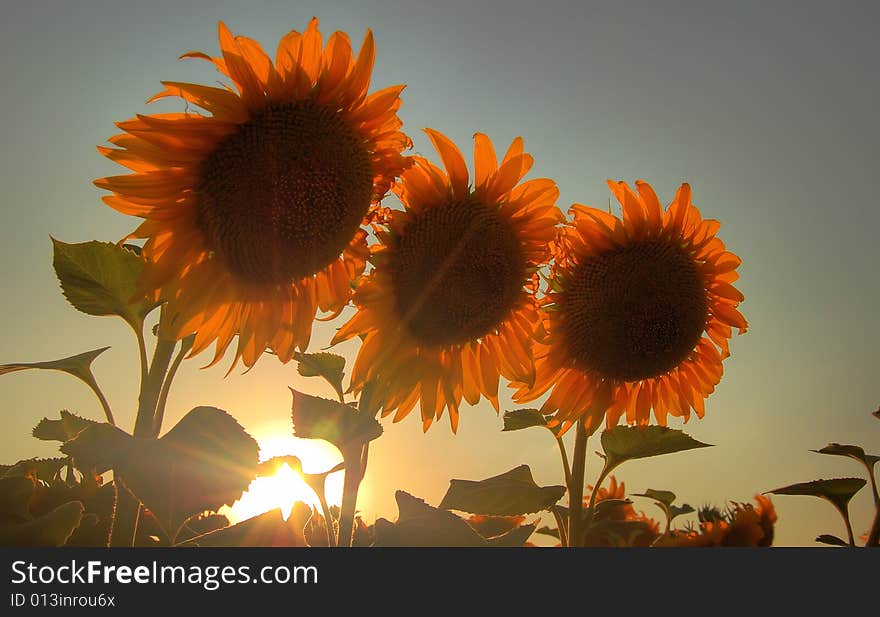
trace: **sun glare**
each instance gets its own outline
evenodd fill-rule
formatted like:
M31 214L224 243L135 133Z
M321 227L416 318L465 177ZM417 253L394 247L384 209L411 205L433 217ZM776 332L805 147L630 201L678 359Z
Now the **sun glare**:
M279 507L285 520L289 515L294 503L298 501L320 508L319 499L298 473L285 464L272 476L258 478L251 482L246 492L230 507L223 506L221 513L226 515L233 524ZM261 461L280 456L295 456L301 459L304 473L319 473L328 470L341 461L341 457L334 447L320 440L308 440L287 436L268 438L260 442L260 457ZM343 472L337 472L327 476L326 487L326 498L329 505L339 505L341 501Z

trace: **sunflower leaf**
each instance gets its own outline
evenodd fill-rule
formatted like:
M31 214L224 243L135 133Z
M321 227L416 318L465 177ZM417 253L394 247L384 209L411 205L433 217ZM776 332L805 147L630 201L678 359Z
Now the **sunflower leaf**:
M547 419L539 410L531 408L508 411L505 412L503 418L504 424L502 432L515 431L538 426L544 427L554 433L554 435L558 434L558 428L552 428L547 425Z
M138 332L142 330L144 318L159 305L156 301L137 300L137 282L143 268L143 260L132 250L112 243L93 241L74 244L65 243L53 238L53 265L64 295L73 307L86 314L99 316L114 315L121 317Z
M535 530L536 524L531 524L521 525L502 534L487 539L489 546L506 547L522 547Z
M649 488L643 493L634 493L633 496L639 496L646 497L668 507L672 505L675 500L676 496L673 492L664 490L657 490Z
M768 493L780 495L802 495L819 497L827 500L844 514L847 510L849 502L855 494L859 492L867 482L864 478L845 478L823 479L807 482L798 483L767 491Z
M346 362L345 358L339 355L325 352L317 353L298 353L294 356L298 363L298 373L305 377L322 377L333 387L341 399L343 395L342 382L345 374L344 370Z
M87 462L99 472L112 468L126 488L146 507L152 512L172 542L182 525L188 518L204 511L214 511L224 504L232 504L256 476L258 467L258 444L227 412L211 407L197 407L192 410L173 428L159 440L135 438L107 424L97 424L86 429L61 447L62 451L74 457L80 465Z
M549 509L561 499L567 489L563 486L553 486L541 487L535 483L530 468L526 465L522 465L509 471L494 477L479 481L452 479L448 490L441 503L440 508L458 510L475 514L492 515L513 515L533 513Z
M851 445L845 445L837 443L831 443L818 450L811 450L814 452L824 454L842 456L850 458L860 462L870 471L877 462L880 461L880 456L866 454L862 447Z
M685 503L680 506L672 505L669 506L669 518L670 522L680 515L684 515L689 514L695 512L694 508L688 504Z
M82 519L84 511L83 504L79 501L70 501L60 505L46 514L38 518L21 522L11 522L5 521L0 524L0 546L12 547L17 546L46 546L55 547L64 545L79 525Z
M604 472L606 474L624 462L631 460L656 456L711 446L696 440L679 430L656 426L635 427L617 426L601 433L601 442L606 458Z
M303 547L307 546L303 533L305 523L311 515L311 509L300 502L296 502L288 519L284 521L281 509L277 508L230 526L203 534L179 543L178 546L219 547Z
M15 363L0 365L0 376L13 372L31 369L55 370L67 373L80 379L90 385L95 381L91 369L91 363L110 347L104 347L99 349L52 361L29 363Z
M59 457L46 459L34 458L20 461L12 465L8 466L0 472L0 477L29 477L49 483L55 480L60 472L68 462L68 458Z
M32 431L34 437L41 440L66 442L75 437L78 433L87 428L98 423L94 421L83 418L66 410L60 410L61 419L57 420L51 420L48 418L43 418Z
M419 547L463 547L488 546L488 541L478 534L465 520L446 510L432 507L422 500L402 491L397 491L395 495L399 511L398 521L394 524L382 518L378 519L375 524L376 546Z
M35 489L35 483L31 478L20 476L0 477L0 520L28 521L32 518L30 514L29 503Z
M305 394L290 388L293 395L292 414L295 435L302 438L326 440L336 446L344 454L356 451L360 456L360 447L382 435L383 430L381 425L373 416L358 411L351 406L335 401Z
M829 534L823 534L815 538L816 543L817 542L834 546L842 546L844 547L849 546L847 542L836 536Z
M116 427L106 423L96 423L77 434L77 436L63 444L60 449L65 454L72 457L80 470L92 470L96 474L102 474L112 469L117 469L124 460L132 456L136 442L131 436Z

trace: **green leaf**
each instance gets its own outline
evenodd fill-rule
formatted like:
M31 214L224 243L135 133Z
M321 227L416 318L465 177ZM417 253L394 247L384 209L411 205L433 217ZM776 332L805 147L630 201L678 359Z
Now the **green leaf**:
M84 507L80 501L70 501L59 506L48 513L36 519L18 523L0 523L0 546L12 547L33 546L48 546L52 547L63 546L74 531L79 525L83 515Z
M339 355L325 352L317 353L298 353L294 356L298 363L298 373L305 377L322 377L330 384L341 398L343 394L342 382L345 374L344 370L346 362L345 358Z
M480 481L452 479L448 490L441 503L440 508L453 509L476 514L493 515L513 515L533 513L549 509L566 493L565 486L554 486L540 487L534 481L530 468L526 465L521 465L503 474Z
M843 513L847 511L848 504L852 497L865 486L867 480L860 478L835 478L826 480L822 479L814 481L793 484L768 491L768 493L780 495L802 495L820 497L830 502Z
M820 449L811 451L818 453L848 457L862 463L870 470L880 460L880 456L866 454L862 447L851 445L844 445L837 443L831 443Z
M605 431L601 435L601 441L606 457L604 473L606 474L622 463L631 460L656 456L699 448L708 447L712 444L701 443L679 430L656 426L634 427L618 426Z
M33 430L32 434L36 438L41 440L66 442L73 438L83 430L98 423L81 417L66 410L60 410L60 420L51 420L48 418L43 418Z
M61 447L62 451L95 467L100 472L111 467L126 488L145 506L150 509L172 542L185 519L205 511L214 511L224 504L232 505L256 476L258 467L258 445L229 413L213 407L197 407L189 412L175 427L158 440L135 438L107 424L100 424L88 428Z
M104 347L98 349L53 361L30 363L16 363L0 365L0 376L10 373L23 370L34 369L57 370L75 376L90 385L94 382L94 377L91 371L91 363L110 347Z
M64 243L53 238L54 259L53 264L64 294L72 306L83 313L99 316L112 315L120 316L138 332L142 330L144 319L159 303L146 300L136 300L137 283L143 268L143 260L132 250L112 243L93 241L75 244Z
M675 500L676 496L673 492L664 490L657 490L648 488L644 493L634 493L633 496L640 496L649 498L659 503L668 507L672 505Z
M326 440L334 445L344 454L349 451L356 451L360 457L360 447L382 435L383 430L381 424L371 415L360 413L354 407L335 401L305 394L290 388L293 396L292 415L295 436L302 438Z
M847 547L850 545L848 543L840 538L830 534L823 534L814 539L815 541L821 543L836 546L840 546Z
M463 547L488 546L488 541L481 536L461 518L446 510L432 507L422 500L402 491L397 491L395 495L399 510L399 517L397 523L392 523L383 518L378 519L375 524L376 546L419 547Z
M504 425L502 431L515 431L533 427L540 426L547 428L557 435L557 430L547 426L547 419L539 410L531 408L508 411L505 412L503 417Z

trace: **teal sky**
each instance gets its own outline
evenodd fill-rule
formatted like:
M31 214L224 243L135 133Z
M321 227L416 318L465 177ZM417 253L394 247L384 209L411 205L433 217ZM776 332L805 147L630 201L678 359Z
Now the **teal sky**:
M368 26L376 35L377 53L372 89L406 82L400 114L418 152L436 159L421 128L437 128L469 152L474 131L487 133L501 150L519 134L536 160L530 177L553 177L561 188L560 208L576 202L603 207L609 202L605 178L649 181L666 203L681 182L690 182L702 214L722 221L720 236L744 261L739 284L751 330L734 340L723 378L702 420L692 419L684 430L715 448L627 464L617 474L632 492L668 488L693 505L750 500L755 493L797 481L861 474L857 464L808 452L833 440L880 450L880 423L868 415L879 405L877 313L880 212L872 179L878 175L878 7L873 3L742 2L692 3L277 1L235 2L79 1L4 3L0 40L2 100L0 258L4 264L0 362L46 360L112 344L94 367L122 426L131 427L137 390L137 347L122 320L82 316L65 303L52 272L49 235L70 242L119 239L137 224L103 205L91 179L124 172L94 150L116 131L113 123L149 111L182 111L183 103L143 104L167 80L214 83L219 75L205 62L175 60L191 48L217 54L217 20L273 49L281 35L318 15L324 34L344 29L358 46ZM367 519L397 516L392 493L399 487L437 505L451 478L486 478L527 462L541 484L563 483L554 442L540 430L501 434L501 422L487 402L463 410L459 434L453 437L445 420L423 435L416 414L399 424L388 424L372 451L361 504ZM169 402L166 429L197 404L227 408L258 440L289 431L289 384L319 395L330 391L267 356L251 372L223 377L228 364L200 371L207 357L185 364ZM0 462L54 454L53 446L29 438L38 419L65 407L98 420L101 408L82 385L60 374L32 372L0 378L4 414ZM844 534L843 524L829 504L807 498L777 497L777 543L810 545L818 533ZM852 503L854 530L864 534L873 513L867 488ZM314 351L328 344L338 320L313 332ZM357 346L349 342L338 349L351 357ZM594 457L587 477L599 471Z

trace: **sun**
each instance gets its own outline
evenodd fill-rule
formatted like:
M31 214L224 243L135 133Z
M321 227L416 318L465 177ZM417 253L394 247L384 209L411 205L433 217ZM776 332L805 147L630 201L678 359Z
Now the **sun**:
M285 463L274 475L253 480L241 497L230 507L224 506L219 512L226 515L231 525L277 508L281 509L283 517L287 519L295 502L303 502L320 510L319 500L300 475ZM277 436L260 441L260 460L264 461L277 456L296 456L301 460L304 473L319 473L330 469L343 459L338 451L328 443L318 440L309 440L288 436ZM343 477L344 473L340 471L329 475L326 482L326 498L329 505L339 505L341 501Z

